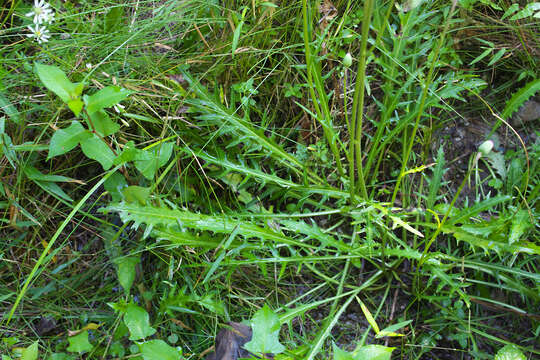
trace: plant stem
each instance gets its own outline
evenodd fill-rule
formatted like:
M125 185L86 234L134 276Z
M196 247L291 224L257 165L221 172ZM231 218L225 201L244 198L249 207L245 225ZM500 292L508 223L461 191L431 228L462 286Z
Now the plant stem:
M361 147L361 143L363 119L363 111L365 99L365 79L367 48L367 42L374 0L366 0L364 3L364 19L362 25L362 36L360 58L358 63L358 67L354 93L351 126L351 140L349 151L351 159L355 158L351 155L355 153L358 180L358 184L360 188L362 197L366 200L368 197L363 170ZM354 177L354 172L352 172L349 177Z

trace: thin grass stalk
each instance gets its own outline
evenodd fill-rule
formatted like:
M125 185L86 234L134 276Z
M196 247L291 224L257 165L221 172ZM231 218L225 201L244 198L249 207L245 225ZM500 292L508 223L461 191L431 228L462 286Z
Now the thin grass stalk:
M437 222L437 228L434 232L425 246L421 257L418 261L416 269L415 278L413 284L417 287L419 287L419 274L420 269L423 265L426 260L426 256L431 246L435 240L442 230L445 223L454 207L454 205L458 198L465 185L471 174L473 169L476 166L470 166L468 171L461 183L452 200L442 220Z
M29 286L33 281L39 269L55 243L58 238L64 229L73 217L93 194L113 173L122 166L118 165L107 173L104 177L95 184L92 188L73 209L62 223L45 248L28 276L11 309L4 324L7 326L11 320L18 306L24 297Z
M387 75L384 87L384 96L383 111L374 136L371 150L368 155L365 165L365 172L370 175L370 179L366 181L369 184L376 182L380 163L385 152L386 144L382 139L383 133L387 126L390 119L398 104L398 100L403 92L404 87L396 93L393 92L394 88L396 67L400 65L399 61L403 58L402 53L404 45L404 41L408 36L409 31L411 27L409 26L411 14L417 10L413 10L405 15L402 21L402 35L394 43L394 49L390 57L396 61L389 61L389 69L383 69ZM371 171L372 164L378 154L378 158L375 163L375 169ZM372 48L377 47L377 42ZM380 41L378 36L377 41Z
M367 200L368 196L363 171L361 147L361 143L363 119L363 111L365 99L365 90L367 46L367 41L371 20L374 0L365 0L364 5L364 17L362 25L362 35L360 55L358 66L357 75L353 100L353 106L351 120L351 140L349 150L351 160L356 160L358 183L363 198ZM354 171L351 171L350 178L354 177Z
M423 88L422 95L418 109L418 113L417 113L414 127L410 137L410 141L404 154L401 168L391 200L391 204L394 204L401 184L402 179L405 175L407 164L415 141L415 137L418 129L425 105L426 100L433 77L433 75L440 51L443 45L449 29L450 22L453 16L457 4L457 0L453 0L450 11L438 44L434 51L433 59Z
M336 143L336 135L333 130L330 111L328 105L328 100L324 88L320 69L316 69L312 58L310 44L311 32L310 30L311 18L308 14L307 0L303 0L302 5L303 25L304 43L306 62L308 86L315 110L317 114L317 120L321 123L325 137L329 145L336 162L338 172L341 177L345 176L339 152ZM313 74L315 74L315 83L313 79ZM314 89L317 89L318 97L317 96ZM318 100L321 104L321 108L319 105Z

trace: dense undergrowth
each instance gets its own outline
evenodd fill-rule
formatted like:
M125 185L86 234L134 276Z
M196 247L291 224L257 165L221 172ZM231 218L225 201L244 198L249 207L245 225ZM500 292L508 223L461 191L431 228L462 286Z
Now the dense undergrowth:
M277 359L469 359L536 358L540 353L540 291L538 225L540 145L537 122L516 118L522 106L533 103L540 90L538 3L498 1L334 1L313 2L247 1L51 1L56 20L47 26L51 38L38 44L29 34L31 2L11 0L0 9L0 211L0 353L4 359L66 359L81 358L200 359L210 353L216 331L231 321L249 321L254 339L245 347L255 354L274 353ZM485 130L472 136L473 122ZM459 145L467 140L474 148Z

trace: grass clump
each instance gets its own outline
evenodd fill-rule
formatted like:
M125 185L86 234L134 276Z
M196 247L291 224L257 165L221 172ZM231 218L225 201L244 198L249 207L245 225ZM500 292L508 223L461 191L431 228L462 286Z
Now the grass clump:
M1 10L0 88L1 202L0 301L3 305L0 348L5 359L139 358L146 359L194 359L209 356L218 329L245 320L253 335L242 348L259 358L272 353L276 359L465 358L533 357L538 354L540 278L538 274L538 144L535 119L515 123L515 113L537 102L537 26L531 5L504 6L487 1L435 2L334 1L313 2L161 1L111 2L106 1L50 2L55 19L44 23L50 38L29 37L32 4L11 0ZM515 36L522 47L510 49Z

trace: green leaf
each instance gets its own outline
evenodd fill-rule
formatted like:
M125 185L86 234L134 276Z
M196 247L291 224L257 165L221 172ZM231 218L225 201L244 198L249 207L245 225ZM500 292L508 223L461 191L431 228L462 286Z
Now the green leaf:
M121 21L124 17L123 12L124 14L124 10L123 6L115 6L117 7L112 7L106 15L105 17L104 26L104 31L106 34L113 30L119 25Z
M308 243L285 236L270 229L264 228L248 221L233 218L227 215L213 214L215 215L206 215L183 210L169 209L166 206L158 207L140 204L136 202L123 202L109 205L104 211L115 211L119 213L122 220L125 222L134 221L134 228L143 223L154 228L162 228L167 229L169 240L174 241L181 239L173 239L181 233L188 234L180 238L185 239L190 234L181 229L177 232L171 231L174 228L178 228L179 224L185 228L189 228L196 229L200 231L209 231L221 234L230 234L238 227L238 234L246 238L257 238L278 243L283 243L296 246L303 248L311 248L316 249L317 247ZM208 239L196 245L208 245Z
M497 353L494 358L494 360L526 360L526 358L522 352L520 351L518 347L512 344L509 344L500 349Z
M33 343L33 344L22 350L20 360L36 360L38 357L38 343L37 341Z
M532 16L535 12L540 10L540 3L538 2L534 2L536 3L531 3L529 4L523 9L516 14L511 17L510 20L519 20ZM535 18L536 17L538 17L536 13Z
M108 114L102 110L90 113L90 118L95 129L101 136L105 137L111 135L115 133L120 129L120 125L111 120Z
M130 256L132 257L123 257L115 259L114 261L117 266L117 274L119 282L127 296L129 292L135 278L135 267L140 261L139 257Z
M115 156L111 149L105 144L103 140L99 138L96 134L92 134L92 137L87 138L81 141L81 148L84 154L88 157L99 162L102 166L104 170L108 170L112 166Z
M116 341L118 342L113 342L110 347L109 354L117 358L123 358L125 354L125 350L122 344L123 343Z
M55 156L63 154L68 152L74 148L82 141L90 137L91 137L91 133L85 130L83 126L77 121L73 121L71 125L64 129L60 129L55 132L52 137L49 146L49 152L47 160Z
M354 359L350 353L345 351L341 349L334 343L333 346L333 350L334 360L354 360Z
M79 115L82 110L84 103L78 98L70 100L69 100L67 104L68 106L72 111L75 115L75 116L79 116Z
M508 8L503 15L500 20L504 20L507 17L519 10L519 4L517 3L515 3L508 7Z
M128 328L130 332L129 340L141 340L146 338L152 335L156 332L156 329L152 328L149 323L149 315L143 308L131 303L127 305L125 314L124 315L124 323Z
M75 360L75 357L72 355L64 353L53 353L46 359L49 360Z
M118 172L113 173L104 183L104 187L109 193L112 197L113 201L118 201L122 200L122 195L121 190L127 187L127 183L123 175Z
M509 245L519 241L521 237L527 230L533 226L531 222L529 217L529 213L525 210L519 210L512 219L512 223L508 240Z
M76 353L80 354L88 352L93 349L93 345L89 342L88 337L88 332L89 331L85 330L77 335L68 338L69 344L67 351Z
M244 345L245 349L253 353L257 353L261 354L268 353L278 354L283 352L286 348L281 344L279 342L279 337L280 325L278 316L265 304L263 308L256 312L251 321L251 325L253 332L252 339Z
M376 338L384 337L388 337L405 336L402 334L396 333L398 330L408 325L413 321L411 320L408 320L395 324L387 327L381 330L376 336Z
M505 162L504 155L499 152L490 151L492 152L488 153L485 157L503 180L505 179L507 175L506 166Z
M368 308L365 306L363 302L360 302L361 309L368 322L374 330L376 334L378 334L380 330L376 322Z
M119 103L126 98L132 93L125 89L121 88L117 86L108 86L89 96L84 96L83 98L85 102L88 113L91 114L102 109L111 107Z
M63 103L68 103L72 99L78 98L82 90L81 85L72 83L71 82L63 71L58 68L59 67L35 63L35 70L42 83L44 84L46 88L53 92L62 99Z
M122 151L116 158L114 161L114 165L118 165L127 162L133 161L137 155L140 150L136 149L133 141L128 141L130 142L126 143Z
M214 299L213 294L209 293L208 293L204 295L204 296L197 300L197 303L210 311L219 315L225 316L225 307L223 303L223 302Z
M150 195L151 189L134 185L123 189L122 193L126 201L131 203L132 202L138 202L139 204L144 205L145 204L148 197Z
M353 359L358 360L390 360L392 351L396 348L379 345L366 345L356 349L353 353Z
M505 54L506 50L507 49L503 48L496 53L490 61L487 66L489 67L493 65Z
M34 180L35 183L50 194L53 194L60 198L61 198L69 202L72 202L73 200L70 196L65 193L57 184L53 182L45 181Z
M153 178L157 170L161 167L166 164L172 153L173 148L174 144L170 142L168 143L164 143L157 145L152 149L146 150L140 150L136 155L134 163L136 167L141 173L144 176L149 180Z
M15 106L0 92L0 111L5 113L8 117L9 118L18 125L22 125L23 121L19 115L19 113Z
M231 51L232 56L234 57L238 44L242 29L243 25L244 25L244 21L241 21L236 28L234 32L233 37Z
M138 345L144 360L178 360L182 359L182 354L176 349L172 347L162 340L151 340Z
M32 180L46 181L53 182L78 182L77 180L65 176L46 174L41 173L41 172L32 166L28 165L24 168L24 172L27 177Z
M469 65L472 65L481 60L492 52L494 50L491 48L487 48L484 52L474 59Z
M502 118L506 120L516 111L531 97L537 92L540 91L540 79L535 79L527 84L517 92L513 94L511 98L507 103L501 115Z

